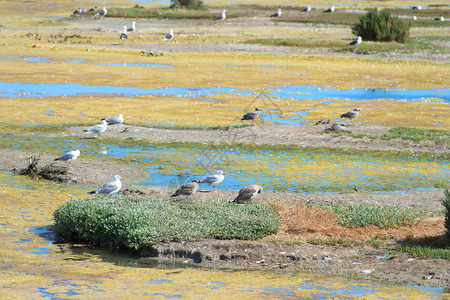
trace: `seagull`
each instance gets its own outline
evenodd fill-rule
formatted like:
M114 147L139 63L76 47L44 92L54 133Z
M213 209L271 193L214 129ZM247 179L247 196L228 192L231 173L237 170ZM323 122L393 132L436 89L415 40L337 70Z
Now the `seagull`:
M441 17L434 17L433 20L440 21L442 22L446 20L445 19L442 15Z
M135 23L137 22L133 21L132 24L132 26L126 30L129 31L127 32L134 31L136 30Z
M216 172L218 173L213 175L208 176L205 178L201 179L199 183L201 183L211 185L213 186L213 190L215 190L215 186L221 183L224 179L224 175L228 175L221 170L220 170Z
M241 189L239 192L238 196L233 200L233 203L237 203L248 202L253 199L264 190L263 189L261 186L257 185L250 185L246 187Z
M108 195L116 193L121 190L122 184L122 183L120 179L124 179L119 175L115 175L112 182L108 182L99 188L97 190L88 192L88 194L106 194Z
M171 195L171 197L175 197L180 195L184 195L189 196L193 194L197 191L199 187L198 183L201 182L197 179L194 179L192 182L184 184L177 189L174 194Z
M349 46L354 46L358 45L362 43L362 40L361 36L358 36L356 40L353 41L346 45Z
M333 5L332 7L322 12L326 13L330 13L331 11L331 13L335 11L335 6Z
M310 12L311 11L311 7L309 4L307 7L302 10L302 12Z
M358 116L359 109L356 109L356 108L352 111L348 112L341 115L340 118L347 118L351 120L352 119Z
M334 124L330 127L325 129L325 132L334 131L340 131L345 130L347 129L346 125L341 123L342 124Z
M260 112L261 110L259 108L255 108L255 111L246 113L241 119L242 120L252 120L252 127L254 123L254 118L255 120L258 116L259 118Z
M280 17L281 15L281 8L278 8L278 11L269 17Z
M416 5L418 6L412 6L412 9L421 10L421 8L422 10L421 5Z
M103 9L98 11L95 15L96 16L105 16L107 14L107 10L106 7L103 7Z
M98 135L99 140L100 138L100 133L106 131L108 125L106 120L102 120L101 124L99 124L92 126L85 130L84 131L89 134L92 133L97 133Z
M120 37L120 40L127 40L128 34L127 35L127 30L126 26L123 26L123 31Z
M98 10L98 6L94 6L94 8L90 8L89 11L90 12L97 12Z
M109 117L105 119L101 119L103 120L107 120L106 121L109 125L122 124L124 120L124 118L122 114L119 114L118 117Z
M164 35L166 36L163 37L163 41L172 40L174 37L173 31L174 30L170 29L170 32Z
M80 14L84 11L83 10L81 7L79 8L73 12L74 15L79 14Z
M80 155L80 150L74 150L76 151L71 151L67 152L61 156L55 159L54 161L61 161L66 162L70 164L70 162L75 161Z
M417 19L417 17L415 16L413 16L413 20L416 21Z
M220 20L218 21L222 20L225 20L226 18L226 9L223 9L221 16L218 17L214 19L215 21Z

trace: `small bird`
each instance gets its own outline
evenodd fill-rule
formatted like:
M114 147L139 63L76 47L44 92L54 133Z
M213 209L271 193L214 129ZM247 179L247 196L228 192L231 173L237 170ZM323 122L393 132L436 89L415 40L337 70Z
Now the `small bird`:
M330 120L320 120L316 122L315 125L324 124L329 124L330 122Z
M335 11L335 6L333 5L332 7L322 12L327 13L331 13Z
M98 138L101 139L99 134L105 131L106 131L108 125L106 120L102 120L101 124L99 124L92 126L85 130L84 131L89 134L92 133L96 133L98 134Z
M166 36L163 37L163 41L172 40L174 38L174 34L172 29L170 29L170 32L164 35Z
M135 23L137 22L133 21L132 24L132 26L126 30L129 32L134 31L136 30Z
M362 43L362 40L361 36L358 36L356 40L353 41L346 45L349 46L354 46L358 45Z
M128 35L126 26L123 26L123 31L120 37L120 40L127 40Z
M433 20L440 21L442 22L446 20L445 19L442 15L441 17L434 17Z
M259 108L255 108L255 111L246 113L241 119L242 120L252 120L252 127L254 123L254 118L255 120L258 116L259 118L260 112L261 110Z
M80 150L74 150L76 151L71 151L67 152L61 156L53 160L56 161L62 161L68 163L71 167L71 162L76 160L80 155Z
M171 195L171 197L175 197L180 195L184 195L189 196L193 194L197 191L199 187L198 183L201 182L197 179L193 179L192 182L184 184L177 189L174 194Z
M280 17L281 15L281 8L278 8L278 11L270 16L271 17Z
M95 15L96 16L104 16L107 14L107 10L106 7L103 7L103 9L98 11L97 12Z
M250 185L246 187L241 189L239 192L238 196L233 200L233 203L237 203L248 202L253 199L264 190L263 189L261 186L257 185Z
M90 12L97 12L98 10L98 6L94 6L94 8L90 8L89 11Z
M201 183L211 185L213 186L213 190L215 190L215 186L223 182L225 176L223 175L228 175L225 173L221 170L220 170L216 172L218 173L213 175L208 176L205 178L201 179L199 183Z
M302 10L302 12L310 12L311 11L311 7L309 4L307 7Z
M83 10L81 6L80 8L79 8L73 12L73 15L82 14Z
M108 195L116 193L121 190L122 184L121 179L125 179L119 175L115 175L112 182L108 182L99 188L97 190L88 192L88 194L106 194Z
M224 20L226 19L226 9L223 9L221 16L218 17L213 20L217 21Z
M358 116L358 114L360 110L355 108L353 111L348 112L341 115L340 118L347 118L351 120L352 119Z
M109 117L105 119L101 119L103 120L107 120L106 121L108 124L109 125L122 124L124 122L124 118L122 114L119 114L118 117Z
M345 124L334 124L330 127L325 129L325 132L334 131L339 131L346 130L347 128Z
M357 186L353 186L355 187L353 188L355 192L358 192L358 190Z

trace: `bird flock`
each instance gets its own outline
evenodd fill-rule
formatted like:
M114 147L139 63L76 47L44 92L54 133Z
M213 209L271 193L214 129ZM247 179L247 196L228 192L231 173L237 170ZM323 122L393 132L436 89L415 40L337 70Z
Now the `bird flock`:
M224 181L226 173L220 170L215 174L210 175L200 179L195 179L188 183L181 185L170 197L184 196L188 197L196 193L199 189L199 184L204 184L211 185L214 192L216 187ZM84 130L87 134L96 134L98 139L101 139L101 133L105 132L109 125L115 125L124 123L124 117L120 113L119 116L102 119L100 123L92 126ZM239 190L238 196L231 202L236 203L241 203L250 201L263 191L262 187L258 185L250 185ZM104 194L109 195L119 192L122 187L121 179L124 179L119 175L115 175L112 181L106 183L94 191L89 192L89 194ZM95 17L104 17L107 13L106 7L100 9L96 6L87 10L86 7L81 7L74 11L72 15L81 15L88 12L93 13ZM72 168L71 163L76 160L81 155L79 150L73 150L65 153L54 160L67 163ZM260 116L261 110L255 107L255 110L244 114L240 120L247 121L251 120L253 127L255 119ZM131 27L123 26L123 30L120 36L120 40L126 41L130 32L136 31L136 22L133 20ZM348 125L342 123L338 124L333 124L324 130L328 131L337 131L346 130ZM344 113L339 117L351 120L358 116L359 110L355 108L351 111ZM162 41L170 41L174 39L174 33L172 28L169 32L162 37ZM362 39L359 35L355 40L347 44L349 46L356 46L362 43ZM222 14L213 20L215 21L225 21L227 9L223 9ZM269 16L272 18L280 17L282 13L279 7L277 12ZM324 13L332 13L336 11L334 5L322 12ZM308 13L312 11L311 5L309 5L300 11ZM321 120L315 124L329 124L329 120L325 121ZM420 10L423 8L420 5L411 7L415 10ZM435 17L434 20L444 21L444 17ZM416 15L413 20L417 20Z

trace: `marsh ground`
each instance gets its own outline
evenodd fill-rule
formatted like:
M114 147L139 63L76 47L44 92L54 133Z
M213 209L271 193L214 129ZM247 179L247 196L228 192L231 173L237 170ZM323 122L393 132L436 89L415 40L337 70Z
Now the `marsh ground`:
M387 140L369 138L383 135L395 126L450 130L450 113L447 102L437 97L414 102L379 99L372 101L352 101L348 99L294 101L270 96L270 89L286 86L303 85L342 89L448 89L449 67L448 22L411 28L411 35L417 43L405 50L393 43L392 48L380 49L376 43L367 43L367 48L360 50L344 46L353 38L348 25L288 23L298 13L294 10L286 10L287 20L278 22L256 15L247 18L242 8L230 7L230 13L239 11L240 16L219 24L209 19L197 20L137 19L137 30L126 43L118 40L123 25L131 23L132 19L114 18L69 18L75 4L64 1L55 1L50 4L39 1L32 2L26 11L17 10L14 1L1 1L4 13L1 17L0 48L2 69L0 76L1 82L71 84L143 88L222 87L251 90L251 95L220 95L206 105L203 97L157 96L85 95L27 98L25 93L2 98L2 136L5 140L11 135L47 136L82 139L82 129L97 122L102 117L124 113L128 125L113 127L105 133L105 138L116 138L126 143L127 139L170 142L198 142L207 144L218 140L259 144L293 145L304 147L350 148L358 150L420 153L448 158L448 143L414 142L401 139ZM241 268L298 269L350 275L433 286L450 286L449 260L413 259L407 254L390 252L392 245L407 238L422 239L426 236L440 236L443 232L443 217L435 217L419 224L389 231L373 228L366 231L345 229L326 222L307 224L300 232L289 232L283 227L281 232L262 241L212 241L184 244L161 245L160 251L195 250L204 256L203 264L215 268ZM424 191L369 193L287 193L267 192L262 195L261 200L311 203L395 205L438 211L443 194L441 188ZM69 179L85 192L106 181L119 170L127 180L129 191L138 191L166 197L173 191L172 187L133 187L133 183L145 177L146 169L125 162L121 163L81 157L69 171ZM235 128L242 125L238 117L255 106L294 117L300 111L306 111L305 126L275 124L267 120L253 127ZM338 119L338 114L356 105L363 112L351 128L353 134L366 136L357 138L347 135L324 134L325 125L313 126L320 119ZM0 170L7 171L23 168L27 158L35 152L9 146L0 150ZM301 46L291 47L254 43L249 40L302 37ZM44 209L38 223L49 224L52 209L69 199L59 193L60 186L53 186L58 200ZM314 244L307 241L311 239L353 241L349 247ZM219 191L215 194L207 192L198 193L195 197L221 197L232 200L237 191ZM57 149L42 149L42 164L50 163ZM173 27L177 38L164 44L160 38ZM145 68L128 64L168 64L173 67ZM22 217L20 212L15 216L4 216L12 224ZM130 7L127 1L115 1L111 6ZM4 248L5 258L13 257L16 250ZM220 126L217 130L190 130L196 126L201 128ZM11 279L15 287L20 287L19 274ZM165 125L185 130L160 129L162 119ZM152 50L157 56L142 55L141 50ZM20 264L26 266L32 258L22 257ZM11 189L5 186L5 207ZM47 199L48 195L28 192L33 196ZM63 251L71 251L71 245L59 245ZM211 15L221 11L218 6L210 10ZM360 16L363 6L351 11ZM42 124L51 127L48 132L41 131ZM19 223L17 232L30 225ZM448 7L442 9L442 14L448 16ZM259 9L266 14L272 7ZM67 62L74 59L82 61L74 64ZM405 5L401 0L391 5ZM405 17L411 17L411 13L405 10ZM131 281L136 276L125 275ZM376 248L370 240L380 244ZM111 278L114 283L122 278ZM23 57L39 59L28 61ZM258 97L266 92L268 97Z

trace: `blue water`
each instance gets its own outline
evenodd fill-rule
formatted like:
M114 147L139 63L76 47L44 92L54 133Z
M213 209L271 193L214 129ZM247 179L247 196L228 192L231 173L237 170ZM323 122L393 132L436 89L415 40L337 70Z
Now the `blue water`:
M184 97L194 97L220 95L250 95L256 91L253 89L237 89L226 87L216 87L194 88L176 87L144 89L140 88L111 86L91 86L78 84L34 83L0 82L0 97L22 98L43 97L68 96L105 94L112 95L120 95L130 97L144 95L171 96ZM415 102L420 101L426 101L427 98L436 98L446 103L450 103L450 90L445 88L428 90L411 89L329 89L317 86L303 85L297 85L293 86L288 86L268 88L259 94L261 97L268 96L296 100L303 100L307 99L316 100L328 99L331 103L333 99L346 99L350 101L358 101L384 99Z
M418 188L431 188L436 184L447 185L450 172L450 161L442 159L427 159L425 165L422 160L415 157L386 156L380 157L367 153L349 153L334 151L311 151L299 149L288 150L256 149L249 150L226 147L219 149L206 144L202 148L185 145L172 145L118 146L110 145L99 142L94 145L91 140L83 140L73 141L69 144L65 141L43 139L42 144L56 149L61 153L78 148L83 155L88 154L102 159L121 158L135 160L147 167L147 178L137 183L138 185L169 186L175 187L213 173L220 169L228 173L223 183L217 186L218 189L235 190L247 185L258 183L268 190L303 192L309 191L324 192L332 192L338 190L352 190L355 184L360 191L368 192L385 191L403 191ZM211 189L206 185L200 185L204 189ZM329 168L320 168L326 164ZM120 169L116 173L120 175Z

